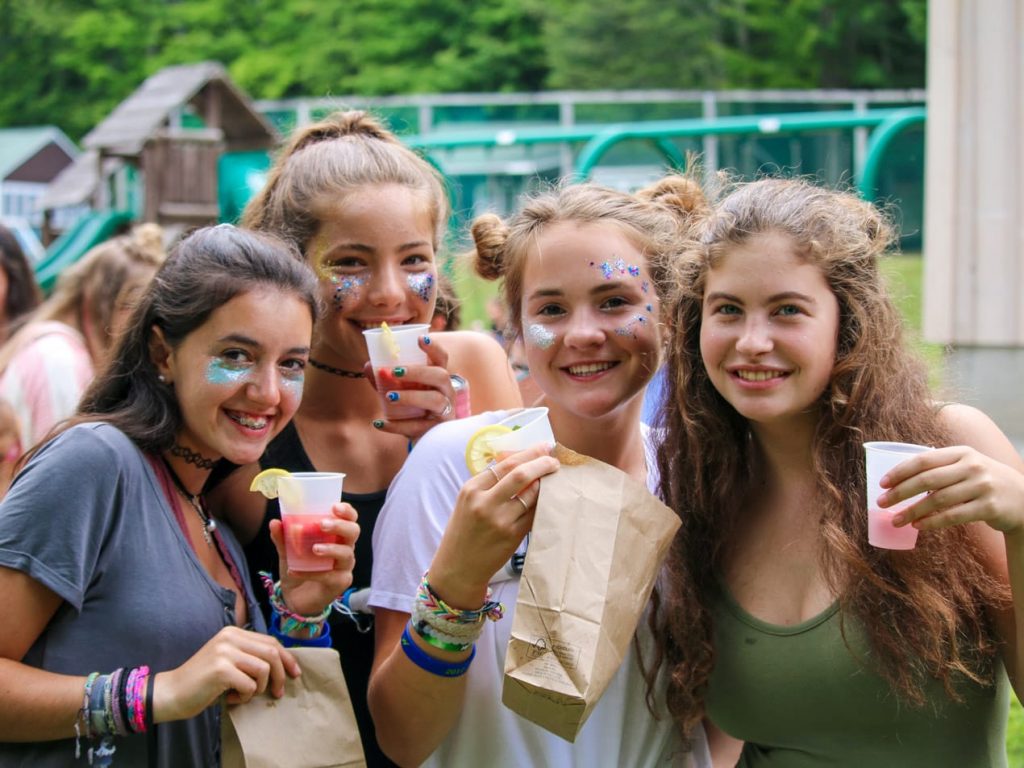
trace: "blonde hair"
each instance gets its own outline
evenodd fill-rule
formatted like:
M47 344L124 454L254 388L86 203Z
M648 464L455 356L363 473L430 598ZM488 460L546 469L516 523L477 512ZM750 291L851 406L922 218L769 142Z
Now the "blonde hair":
M276 158L265 186L247 205L241 217L241 227L270 232L290 243L304 254L321 221L320 216L326 206L342 203L349 196L365 186L392 184L403 186L420 193L429 209L434 232L434 249L439 248L447 227L450 209L445 182L439 171L403 144L375 118L362 110L335 113L318 122L297 130Z

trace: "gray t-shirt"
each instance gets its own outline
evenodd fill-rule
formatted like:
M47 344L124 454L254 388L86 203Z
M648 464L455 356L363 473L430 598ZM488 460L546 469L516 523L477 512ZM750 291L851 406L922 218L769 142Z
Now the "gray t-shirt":
M42 448L19 476L0 506L0 565L22 571L61 597L64 601L22 661L29 665L64 674L110 673L117 668L149 665L153 674L180 666L224 626L235 624L235 593L214 581L193 553L148 459L128 437L107 423L76 425ZM156 760L147 759L147 736L115 737L114 766L219 766L219 709L215 705L193 719L159 725L156 729ZM28 744L0 744L0 766L63 766L85 763L85 749L80 763L74 760L74 739ZM220 526L221 539L241 573L246 573L241 549L225 526ZM254 629L266 630L246 579L242 579Z

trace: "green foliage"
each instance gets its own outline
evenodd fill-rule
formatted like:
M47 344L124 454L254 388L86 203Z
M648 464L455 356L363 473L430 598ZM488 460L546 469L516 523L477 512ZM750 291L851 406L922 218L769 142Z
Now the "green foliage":
M223 62L239 85L255 98L397 94L421 92L530 91L545 89L906 87L923 85L927 0L639 0L393 0L347 0L342 4L305 0L0 0L0 100L0 126L55 123L78 140L150 75L166 65L212 60Z

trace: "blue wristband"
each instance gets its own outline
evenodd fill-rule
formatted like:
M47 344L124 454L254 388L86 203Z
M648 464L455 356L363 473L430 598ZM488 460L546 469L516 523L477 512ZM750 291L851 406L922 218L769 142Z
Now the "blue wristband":
M432 657L416 644L410 633L410 623L407 622L401 638L400 644L407 658L420 669L437 676L447 678L455 678L464 675L468 669L475 656L476 650L474 646L466 659L456 662L449 662Z
M280 614L276 611L271 611L271 620L269 628L269 634L280 642L285 648L298 647L318 647L327 648L331 647L331 639L330 624L325 620L322 633L318 637L312 638L302 638L289 636L280 631Z

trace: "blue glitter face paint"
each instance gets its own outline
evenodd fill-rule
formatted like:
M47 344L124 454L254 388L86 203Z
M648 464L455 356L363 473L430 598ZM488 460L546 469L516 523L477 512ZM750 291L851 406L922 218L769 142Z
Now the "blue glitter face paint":
M251 369L239 367L231 361L223 358L215 358L209 362L206 372L206 380L214 385L223 386L235 385L241 382L247 381L251 373Z
M617 274L622 275L627 275L631 277L640 277L641 271L641 267L637 265L628 264L620 258L613 261L604 261L599 264L590 261L590 266L596 266L601 269L603 276L606 280L610 279ZM642 285L642 289L646 292L646 280Z
M551 347L555 340L555 334L544 325L536 324L532 324L527 327L525 337L528 342L540 349L547 349Z
M346 302L350 303L358 299L360 295L360 288L366 284L366 277L355 275L331 275L329 278L330 283L334 286L332 301L335 311L341 311L344 307Z
M615 329L615 334L635 339L637 338L637 326L644 327L648 324L648 319L641 315L636 315L625 325Z
M428 303L433 296L435 279L435 274L428 272L410 274L407 279L408 286L412 292L420 298L423 302Z

